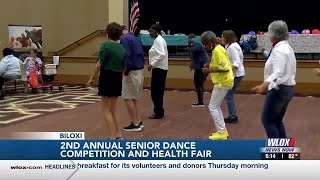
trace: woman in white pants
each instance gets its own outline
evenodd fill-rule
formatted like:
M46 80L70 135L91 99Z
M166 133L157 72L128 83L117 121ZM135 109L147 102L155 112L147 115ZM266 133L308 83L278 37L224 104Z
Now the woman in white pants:
M217 43L217 39L216 34L210 31L206 31L201 35L201 39L202 43L207 51L212 51L212 56L211 60L210 65L206 65L203 69L203 73L211 74L211 79L214 85L211 98L209 105L210 112L214 121L216 128L217 132L213 133L208 139L215 140L226 140L229 136L227 131L225 127L224 117L222 113L221 107L220 107L228 91L233 87L234 79L232 68L231 64L226 51L224 47Z

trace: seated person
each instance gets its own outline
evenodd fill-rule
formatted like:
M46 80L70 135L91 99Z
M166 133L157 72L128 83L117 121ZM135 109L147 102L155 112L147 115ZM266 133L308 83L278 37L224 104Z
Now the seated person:
M30 57L27 57L24 62L24 63L26 66L26 76L29 77L31 71L32 72L37 72L39 75L39 70L40 70L42 66L42 62L40 58L37 57L37 51L38 50L34 49L32 51L31 49ZM28 88L28 81L24 81L25 89L26 87L25 92L26 92ZM34 87L32 87L32 92L37 92L37 89Z
M3 88L4 83L5 81L15 79L20 78L21 74L20 69L20 60L13 55L13 50L9 48L5 48L4 50L3 48L3 57L4 57L0 62L0 91L1 95L0 96L0 100L3 100L5 95Z

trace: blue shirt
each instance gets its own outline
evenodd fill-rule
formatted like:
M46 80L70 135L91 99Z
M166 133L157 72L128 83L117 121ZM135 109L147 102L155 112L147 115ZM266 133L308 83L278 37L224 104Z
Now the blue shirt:
M191 65L191 69L195 69L194 70L203 68L204 65L209 63L209 58L208 54L201 44L197 42L196 41L191 49L190 47L190 53Z
M144 51L142 43L140 39L129 32L121 38L121 43L124 49L125 49L126 63L126 67L125 74L128 75L129 71L135 70L139 70L144 69Z
M0 76L1 76L8 79L15 78L16 78L21 75L20 68L20 59L19 59L12 55L7 55L9 56L5 56L0 62Z

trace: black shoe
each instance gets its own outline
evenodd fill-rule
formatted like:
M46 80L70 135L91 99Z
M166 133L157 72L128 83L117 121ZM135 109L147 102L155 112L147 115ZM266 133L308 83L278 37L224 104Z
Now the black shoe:
M238 118L236 117L234 118L227 118L223 119L225 120L225 123L234 123L232 124L238 123Z
M132 123L127 127L123 128L124 131L131 132L138 132L142 131L142 128L139 126L140 122L138 125L134 125L134 123Z
M138 125L139 125L142 130L144 127L143 122L142 124L142 120Z
M154 114L148 117L150 119L161 119L165 116L161 116L159 115Z
M196 102L192 104L192 107L205 107L205 104L203 103Z

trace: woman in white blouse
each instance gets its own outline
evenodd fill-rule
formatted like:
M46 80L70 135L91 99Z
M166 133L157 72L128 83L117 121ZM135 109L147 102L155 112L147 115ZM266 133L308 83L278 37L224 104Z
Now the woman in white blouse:
M283 118L286 112L289 103L294 95L294 87L296 84L295 78L296 76L296 58L293 50L288 42L289 35L288 28L287 24L283 21L278 20L271 23L268 28L268 34L270 38L273 48L265 64L264 75L264 82L252 89L254 92L259 93L267 92L262 113L262 122L266 132L268 138L287 138L286 134L285 127L283 123Z
M233 69L234 75L234 84L232 88L228 92L225 98L226 100L229 113L229 115L225 120L226 123L236 123L238 122L238 118L236 110L236 108L234 100L234 95L236 92L237 88L242 80L245 74L245 71L243 63L243 58L244 58L242 50L240 46L237 42L237 38L235 32L231 30L226 30L222 32L222 36L221 38L222 44L224 44L230 60Z
M148 71L152 70L151 85L151 96L154 106L154 113L148 118L151 119L162 119L164 116L163 100L165 88L167 72L168 70L168 55L167 44L163 37L162 37L161 33L162 27L158 24L153 24L149 29L150 36L155 39L153 45L149 51L149 62Z

